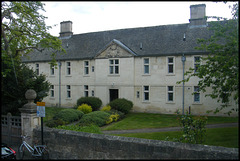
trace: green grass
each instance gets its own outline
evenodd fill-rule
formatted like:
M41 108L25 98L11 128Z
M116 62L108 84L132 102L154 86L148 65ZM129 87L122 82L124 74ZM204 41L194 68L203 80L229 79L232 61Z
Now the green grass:
M99 127L95 125L86 126L70 125L64 125L56 127L58 129L70 130L74 131L83 132L93 133L102 134L102 133Z
M179 126L179 122L177 120L177 115L173 114L164 114L142 113L128 113L123 120L113 123L107 126L101 128L101 130L119 130L136 129L153 128L172 127ZM225 147L238 148L238 127L230 127L228 128L215 128L207 129L207 133L206 140L203 144L208 145L221 146ZM165 140L167 136L171 139L172 138L179 138L183 132L179 131L166 132L144 133L118 134L118 136L132 137L149 139L158 140ZM238 122L238 117L226 117L208 116L207 124L228 123ZM66 108L50 107L46 107L46 116L43 120L44 122L48 120L52 119L53 115L61 110ZM96 132L96 128L88 128L78 129L74 126L67 127L67 128L78 131L82 131L91 132L99 133L97 129L97 132Z
M206 139L204 143L202 144L207 145L220 146L232 148L238 148L238 142L239 138L238 137L238 127L230 127L228 128L215 128L207 129L206 132ZM169 132L164 132L144 133L140 133L120 134L114 134L115 136L119 136L132 137L148 139L159 140L165 140L167 136L168 138L169 136L169 141L172 141L174 137L175 138L179 138L182 134L182 131L173 131Z
M179 123L177 119L177 115L173 114L162 114L144 113L128 113L124 119L115 123L114 123L102 128L102 130L122 130L135 129L154 128L173 127L179 126ZM212 116L208 116L207 124L227 123L239 122L238 121L238 117L222 117Z

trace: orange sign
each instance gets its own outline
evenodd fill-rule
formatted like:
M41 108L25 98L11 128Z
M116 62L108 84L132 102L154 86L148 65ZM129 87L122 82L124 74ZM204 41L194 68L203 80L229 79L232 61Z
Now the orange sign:
M45 102L37 102L37 106L45 106Z

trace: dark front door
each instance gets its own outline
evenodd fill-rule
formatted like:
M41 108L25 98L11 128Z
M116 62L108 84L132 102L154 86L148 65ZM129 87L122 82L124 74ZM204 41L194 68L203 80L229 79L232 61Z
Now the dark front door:
M118 89L109 89L110 98L110 102L118 98Z

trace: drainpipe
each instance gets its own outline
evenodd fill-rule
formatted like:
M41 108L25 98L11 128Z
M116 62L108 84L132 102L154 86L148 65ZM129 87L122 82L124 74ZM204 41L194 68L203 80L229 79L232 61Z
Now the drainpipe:
M182 115L184 115L184 84L185 86L184 77L184 72L186 57L185 58L184 53L182 57L183 71L183 89L182 94L183 92L182 103Z
M59 59L58 63L59 67L59 107L61 107L61 63Z
M184 84L185 86L184 78L185 80L184 76L184 72L186 57L184 55L183 53L182 57L181 61L182 59L183 69L183 88L182 95L183 93L182 102L182 115L184 115ZM186 39L185 33L184 32L183 40L185 43Z

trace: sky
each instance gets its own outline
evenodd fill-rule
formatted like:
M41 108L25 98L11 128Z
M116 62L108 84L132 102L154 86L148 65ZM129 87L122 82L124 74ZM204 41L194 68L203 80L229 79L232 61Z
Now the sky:
M41 12L44 16L48 17L45 22L47 26L52 26L52 29L50 29L50 33L54 36L59 36L60 28L60 22L65 21L72 21L72 30L73 34L77 34L110 30L130 28L143 27L156 26L163 25L178 24L189 23L190 15L190 5L201 4L206 4L206 16L218 16L226 18L232 18L231 10L228 6L233 4L233 2L229 2L225 4L221 2L199 1L175 1L165 1L167 2L159 1L132 1L134 2L126 1L107 1L103 2L99 1L67 1L69 2L59 1L60 2L54 1L48 2L44 1L43 3L45 4L44 8L46 12Z

